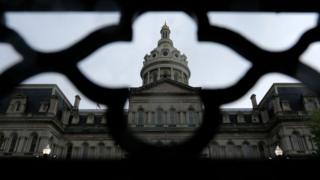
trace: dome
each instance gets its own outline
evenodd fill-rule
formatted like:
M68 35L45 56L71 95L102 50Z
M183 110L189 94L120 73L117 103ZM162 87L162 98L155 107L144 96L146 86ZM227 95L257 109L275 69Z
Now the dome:
M161 38L158 42L158 46L151 51L150 54L146 54L144 58L145 59L143 65L142 69L140 74L143 81L143 85L153 83L161 79L167 78L181 83L188 84L190 76L190 71L187 64L187 57L174 47L171 39L170 38L170 30L169 26L165 23L162 27L160 32L161 34Z

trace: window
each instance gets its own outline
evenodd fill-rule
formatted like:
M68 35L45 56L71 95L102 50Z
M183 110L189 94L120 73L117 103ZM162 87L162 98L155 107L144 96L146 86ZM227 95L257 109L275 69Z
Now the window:
M144 122L144 111L141 107L138 111L138 120L137 125L139 126L143 126Z
M228 141L227 145L226 146L226 156L230 158L234 158L236 155L236 147L232 141Z
M164 112L162 108L158 108L157 111L157 125L162 126L164 123L163 124L164 120Z
M179 75L180 76L181 75L177 72L175 72L174 75L174 80L179 81L180 79Z
M251 146L249 142L245 141L244 143L243 141L242 148L242 153L245 159L246 158L252 158L253 156L253 151Z
M104 157L105 153L105 147L104 143L100 142L98 146L99 150L98 148L99 157L102 158Z
M251 123L252 119L252 116L247 114L245 114L244 117L244 121L247 123Z
M304 137L298 132L296 131L294 131L291 139L293 147L293 149L299 152L301 152L305 151L306 148L305 143Z
M106 149L106 156L110 158L112 154L111 153L112 148L109 146L107 146Z
M135 124L136 122L135 123L136 118L135 117L136 113L134 112L132 112L131 120L131 124Z
M156 82L157 81L157 77L158 75L157 70L154 70L151 72L152 76L151 74L152 80L152 82Z
M233 124L236 124L237 122L237 115L229 115L230 122Z
M72 143L68 143L67 146L67 150L66 159L71 159L72 151L73 146Z
M18 137L16 133L15 133L11 135L11 142L9 150L9 152L14 152L16 146L17 140Z
M156 120L155 116L155 112L152 112L151 115L151 124L155 124Z
M265 158L265 147L264 149L265 143L261 141L258 143L259 155L260 153L260 158L263 158L261 159Z
M35 133L34 132L31 136L31 143L30 147L29 152L35 152L36 146L38 139L38 135Z
M83 143L82 148L83 146L83 150L82 157L83 159L87 159L88 157L88 153L89 147L88 143Z
M90 148L90 154L89 152L90 158L96 158L96 147L92 146Z
M213 142L211 148L211 154L213 158L220 158L220 156L219 153L220 155L219 150L219 146L217 142Z
M190 107L188 112L189 120L189 125L192 126L196 124L197 119L196 115L197 117L197 115L194 109L192 108L194 107Z
M168 123L172 126L173 124L174 126L177 124L176 115L176 110L173 108L171 108L169 114L170 123Z

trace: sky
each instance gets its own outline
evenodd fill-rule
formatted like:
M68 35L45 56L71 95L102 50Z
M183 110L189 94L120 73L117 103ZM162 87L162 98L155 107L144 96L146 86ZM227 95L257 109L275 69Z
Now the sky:
M160 30L165 21L171 30L171 38L176 48L186 55L191 74L189 85L197 87L225 88L236 83L251 66L251 63L224 45L211 42L198 42L196 35L197 26L191 18L183 13L161 12L148 12L138 17L133 26L133 42L118 42L103 46L78 64L79 69L92 81L102 86L123 87L123 86L136 87L143 85L139 74L143 64L143 57L155 48L160 37ZM70 46L96 29L119 22L119 13L83 13L65 12L63 13L6 13L7 25L19 32L31 47L40 51L47 52L58 51ZM275 51L281 51L291 47L305 31L315 26L317 21L317 14L309 13L298 14L292 13L234 13L209 13L210 24L225 27L236 31L266 50ZM80 109L94 109L98 106L79 92L69 79L58 73L43 73L26 80L22 83L43 84L57 84L72 104L75 95L79 94L81 98ZM248 93L234 102L221 106L225 108L251 108L250 94L256 94L258 103L274 82L299 82L293 78L277 73L271 73L262 77ZM19 54L8 44L0 43L0 73L21 60ZM302 62L311 66L320 72L320 63L316 61L320 54L320 43L314 43L300 57Z

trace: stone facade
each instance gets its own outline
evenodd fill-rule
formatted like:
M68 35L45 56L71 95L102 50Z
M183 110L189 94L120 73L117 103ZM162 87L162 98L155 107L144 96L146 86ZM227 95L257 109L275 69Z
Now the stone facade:
M108 133L107 120L104 116L104 110L90 109L91 110L79 109L80 97L76 96L73 106L57 86L44 84L42 85L21 85L10 95L0 101L0 157L33 157L41 155L43 149L49 144L55 157L63 159L84 159L125 158L126 153L114 142ZM286 155L293 157L308 157L315 151L315 147L310 130L306 124L311 112L320 108L318 97L300 84L275 83L258 104L254 95L251 96L252 108L221 109L223 121L216 136L203 151L202 157L219 159L238 158L266 158L274 156L275 147L279 145ZM142 87L130 88L129 107L126 111L129 125L136 135L151 143L166 145L178 143L188 138L201 123L202 119L203 106L197 92L202 88L189 86L190 71L187 62L187 57L174 48L170 35L170 28L165 24L161 30L161 37L156 48L151 51L150 55L146 55L140 75L142 79Z

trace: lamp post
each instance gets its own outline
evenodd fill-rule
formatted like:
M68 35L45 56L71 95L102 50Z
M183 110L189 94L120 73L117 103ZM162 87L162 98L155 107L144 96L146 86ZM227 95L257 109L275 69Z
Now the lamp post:
M43 156L46 160L50 155L51 153L51 149L49 144L43 149L42 154L43 152Z
M278 144L275 149L275 153L276 157L282 157L283 155L283 151Z
M274 157L277 159L290 159L288 155L284 153L284 152L280 147L278 144L275 149L275 151L274 151L276 156Z

